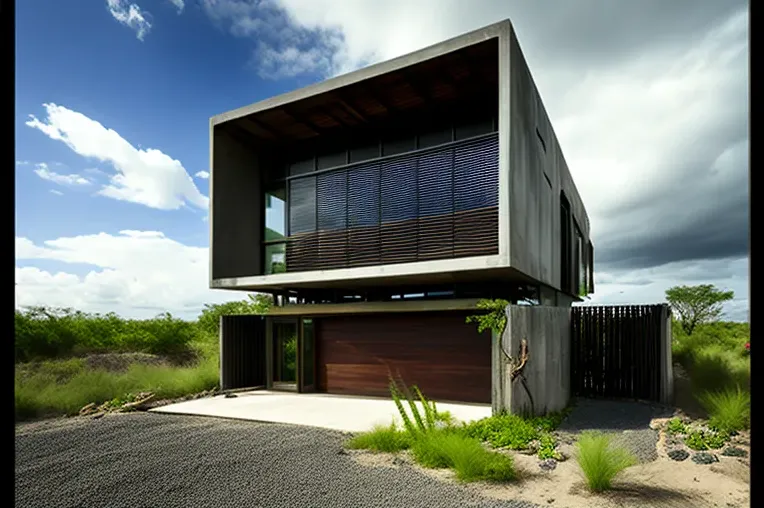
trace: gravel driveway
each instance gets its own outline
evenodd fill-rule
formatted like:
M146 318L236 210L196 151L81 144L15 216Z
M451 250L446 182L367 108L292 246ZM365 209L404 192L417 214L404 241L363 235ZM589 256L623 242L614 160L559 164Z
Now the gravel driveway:
M613 441L615 445L622 446L632 451L641 462L648 462L657 459L656 445L659 437L658 431L650 429L650 421L655 418L667 418L673 416L673 410L665 406L635 401L586 399L582 398L575 401L572 411L558 428L558 436L571 443L582 431L595 430L615 434Z
M457 485L439 482L407 466L397 468L367 467L359 465L341 451L344 437L338 432L302 427L150 413L106 415L98 420L79 418L20 425L16 427L15 506L24 507L229 507L402 507L489 507L530 508L536 506L525 502L500 502L481 497Z

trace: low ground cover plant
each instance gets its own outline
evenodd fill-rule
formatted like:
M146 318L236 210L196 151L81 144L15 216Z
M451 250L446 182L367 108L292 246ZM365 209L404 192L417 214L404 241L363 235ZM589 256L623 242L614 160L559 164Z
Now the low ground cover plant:
M576 459L584 475L588 488L594 492L601 492L611 488L613 479L625 469L637 463L635 456L625 448L612 446L612 436L599 432L584 432L576 443Z

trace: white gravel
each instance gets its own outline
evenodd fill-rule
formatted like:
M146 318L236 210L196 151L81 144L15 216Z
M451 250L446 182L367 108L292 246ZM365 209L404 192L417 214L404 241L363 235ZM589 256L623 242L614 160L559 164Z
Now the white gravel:
M345 436L338 432L305 427L147 413L106 415L98 420L82 418L16 426L15 443L15 491L17 507L226 507L353 507L447 508L480 507L532 508L538 505L520 501L501 501L488 499L459 486L438 481L410 467L375 468L359 465L341 450Z

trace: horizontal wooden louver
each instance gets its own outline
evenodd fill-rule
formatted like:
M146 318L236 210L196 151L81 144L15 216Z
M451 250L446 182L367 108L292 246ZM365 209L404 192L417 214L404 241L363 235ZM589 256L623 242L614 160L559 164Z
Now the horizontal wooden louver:
M287 250L287 272L378 265L494 254L498 253L498 136L494 134L442 147L379 161L372 161L312 176L291 180L289 190L289 215L290 235Z

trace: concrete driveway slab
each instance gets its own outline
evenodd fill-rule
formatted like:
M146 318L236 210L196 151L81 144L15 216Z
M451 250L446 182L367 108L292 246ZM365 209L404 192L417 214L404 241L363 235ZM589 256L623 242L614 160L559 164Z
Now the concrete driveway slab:
M401 424L400 417L394 403L391 399L321 394L304 394L259 390L238 393L236 397L228 398L222 395L209 398L186 401L152 409L151 412L221 417L264 422L303 425L347 432L360 432L369 430L376 424L387 425L394 420ZM480 419L491 415L491 406L486 404L437 403L438 411L448 411L457 419L465 422Z

